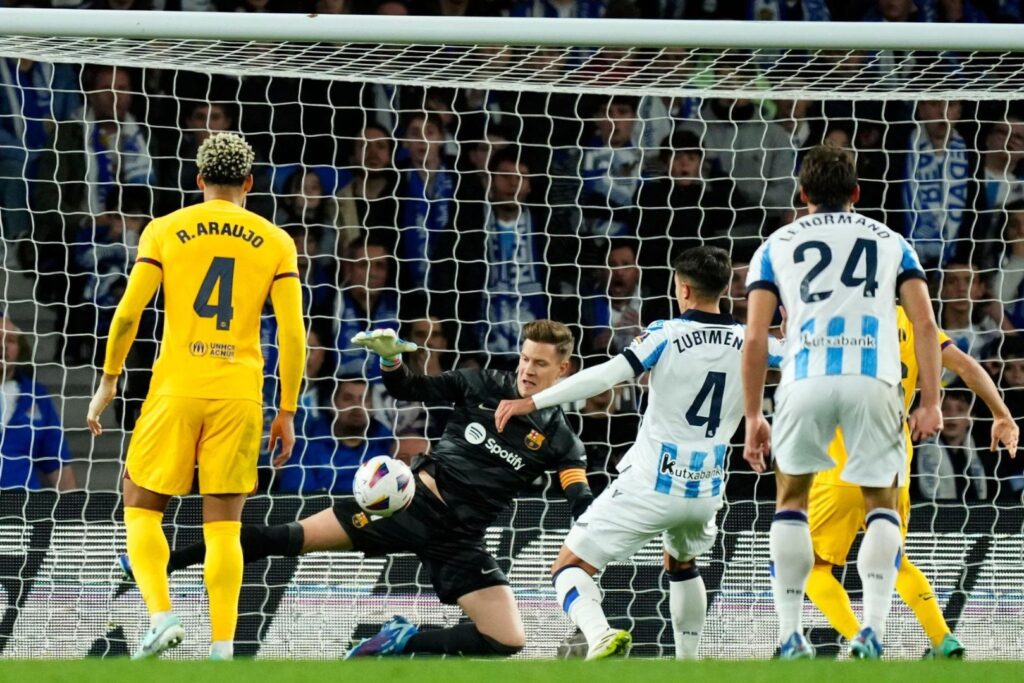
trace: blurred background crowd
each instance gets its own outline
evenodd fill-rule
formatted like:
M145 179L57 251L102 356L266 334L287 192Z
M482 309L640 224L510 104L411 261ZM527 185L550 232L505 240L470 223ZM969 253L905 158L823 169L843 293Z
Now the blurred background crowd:
M56 64L0 57L0 217L8 282L29 287L33 308L3 317L0 488L112 488L111 482L88 476L95 461L117 462L119 443L92 443L81 434L84 415L69 398L88 394L103 353L103 339L148 219L202 200L195 186L197 148L213 131L241 131L257 150L256 186L247 206L289 231L299 251L310 343L307 383L298 420L300 443L289 466L261 478L261 486L284 493L350 492L353 470L362 459L386 452L406 458L427 450L443 429L447 410L389 400L374 361L347 341L360 330L390 325L421 348L407 359L417 371L432 374L459 367L514 367L521 324L548 316L573 325L578 342L574 371L618 353L652 321L675 314L669 291L672 260L682 249L707 242L732 253L736 277L724 303L739 321L745 318L744 287L747 261L765 236L800 215L795 177L806 149L827 139L847 149L856 162L863 192L856 208L908 237L928 270L940 326L994 376L1015 416L1024 415L1024 106L1018 101L721 98L608 96L406 86L264 76L230 77L171 70ZM0 7L554 17L985 23L1021 21L1020 0L741 0L449 0L429 1L121 0L0 1ZM1020 502L1024 488L1024 463L990 454L986 407L947 376L946 428L914 466L916 499ZM639 383L567 408L586 444L593 488L603 489L635 434L645 397ZM883 52L818 54L835 69L910 79L928 69L955 71L966 55ZM154 308L131 358L117 420L131 430L145 392L161 326ZM749 53L708 64L708 84L757 84L762 64ZM771 481L751 473L734 447L727 493L732 499L772 496ZM268 314L263 329L267 364L266 402L275 404L275 327ZM534 66L570 71L581 67L571 51L536 51Z

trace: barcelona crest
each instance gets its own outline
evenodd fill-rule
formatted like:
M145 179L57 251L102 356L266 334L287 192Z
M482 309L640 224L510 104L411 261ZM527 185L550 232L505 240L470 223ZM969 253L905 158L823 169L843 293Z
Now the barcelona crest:
M545 439L544 435L536 430L531 430L525 438L525 444L530 450L535 451L539 450L543 445Z

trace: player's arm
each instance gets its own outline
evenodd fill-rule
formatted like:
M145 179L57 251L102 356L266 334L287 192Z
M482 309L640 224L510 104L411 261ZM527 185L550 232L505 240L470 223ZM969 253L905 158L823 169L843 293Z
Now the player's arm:
M462 403L469 391L466 372L462 370L445 372L438 376L428 376L413 372L402 361L402 353L416 350L417 346L398 337L393 329L380 329L369 332L361 332L351 339L352 343L379 355L383 382L388 392L394 399L430 403Z
M770 449L770 427L763 414L763 395L767 368L769 361L770 337L769 331L780 301L779 290L770 253L771 241L761 245L752 258L748 272L747 283L748 309L744 343L742 355L741 372L744 394L745 430L744 458L757 473L765 472L766 458Z
M993 415L993 420L990 450L995 452L1001 442L1011 457L1015 457L1019 435L1019 429L991 377L975 359L951 342L947 342L942 350L941 355L943 367L953 372L963 380L967 387L982 399Z
M744 450L744 457L756 472L760 473L766 470L766 458L770 449L770 428L763 414L763 398L769 351L769 329L778 304L778 298L775 292L767 288L752 289L748 296L747 324L742 355L741 375L744 389L744 407L746 426L746 440Z
M899 287L900 300L914 329L914 350L919 368L919 384L921 392L920 405L907 420L914 440L931 437L942 429L942 418L940 406L940 376L942 363L938 332L932 309L926 283L921 277L912 277L903 280Z
M140 244L139 257L129 276L127 287L116 309L109 329L102 378L88 408L87 423L93 435L101 435L100 415L116 395L117 380L123 369L125 360L136 337L142 314L145 308L155 295L162 281L162 264L156 259L146 256L146 247L144 239Z
M528 414L537 410L585 399L601 394L630 379L637 373L626 354L629 348L624 353L603 363L581 371L530 397L512 400L501 400L495 414L495 422L497 430L501 433L510 419L515 416Z
M567 424L563 421L558 438L564 439L566 445L560 450L565 454L558 467L559 481L569 505L571 513L574 519L578 519L593 502L594 496L589 486L586 475L586 454L584 446L575 433L570 430Z
M280 468L289 458L295 443L294 419L306 360L306 334L302 314L302 297L297 265L294 244L288 243L290 250L280 271L275 277L271 289L271 302L278 325L279 369L281 394L279 411L270 428L269 449L273 455L279 441L281 445L280 451L273 459L273 465Z

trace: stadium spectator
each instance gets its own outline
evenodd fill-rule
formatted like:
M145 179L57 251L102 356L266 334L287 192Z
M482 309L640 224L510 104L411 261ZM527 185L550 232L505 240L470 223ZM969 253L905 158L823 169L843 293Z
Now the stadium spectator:
M1024 338L1019 335L1009 335L998 350L998 355L993 354L993 358L1001 358L1001 363L997 361L988 365L995 366L995 375L1010 413L1020 427L1024 426ZM1020 502L1024 493L1024 462L1019 456L1015 458L1001 457L997 471L1000 487L999 496ZM988 433L991 424L992 416L987 407L982 402L976 402L976 421L982 428L976 441L983 444L989 443Z
M643 182L637 197L637 206L632 222L640 241L638 261L648 277L659 281L649 283L660 292L667 291L675 258L685 249L728 236L733 220L733 212L730 208L734 186L730 179L709 177L704 160L705 153L698 136L692 130L681 130L661 143L661 158L668 175Z
M889 190L899 202L899 215L891 218L888 224L898 229L898 220L903 219L903 233L914 247L926 269L941 267L954 258L975 259L973 240L976 216L978 157L955 127L962 114L961 102L954 100L922 100L917 103L915 116L916 124L911 126L900 154L889 156L895 183Z
M380 377L379 365L362 349L352 346L350 340L359 332L374 328L389 327L397 330L399 326L399 305L397 293L391 284L393 255L388 246L364 233L345 249L340 267L341 275L340 288L336 295L333 310L337 323L334 340L338 356L337 373L347 376L360 376L376 382Z
M1018 177L1018 170L1024 158L1024 120L1014 115L1007 115L1004 120L992 122L983 139L984 148L980 151L982 172L980 177L990 224L995 225L1000 211L1010 204L1024 200L1024 178ZM990 230L986 236L999 238L995 230Z
M637 100L630 97L603 98L593 110L595 135L583 149L581 163L583 182L579 200L583 215L585 236L592 239L622 236L630 233L629 217L634 198L640 186L643 152L632 143L637 113ZM594 242L589 248L600 248Z
M376 6L376 14L390 16L407 16L409 13L409 9L405 1L399 0L380 0Z
M397 433L395 440L395 450L394 457L410 465L415 457L421 455L428 453L430 449L430 442L423 434L423 430L414 428L408 431Z
M515 0L509 12L510 16L517 17L572 18L599 18L604 16L609 0Z
M0 387L0 474L0 489L16 488L34 490L52 487L62 491L78 488L71 464L71 455L64 435L59 413L52 397L45 387L34 380L30 366L32 354L27 341L21 330L5 315L0 320L0 367L3 373L3 383Z
M750 252L744 249L745 253L734 254L732 258L733 273L729 289L725 297L729 303L729 314L740 323L746 324L747 312L746 281L749 269Z
M36 271L38 301L52 306L57 318L56 327L62 331L66 321L69 282L67 273L68 247L79 227L101 213L108 204L110 194L117 186L134 187L148 194L155 181L152 159L148 149L148 134L129 110L132 103L132 79L129 71L123 68L100 66L88 69L83 76L87 91L87 104L83 119L58 122L39 157L36 184L30 205L35 213L31 249L22 255L23 265Z
M335 254L338 237L339 203L334 194L340 180L335 168L299 166L293 169L278 169L284 176L282 183L279 175L275 187L275 197L277 205L274 222L285 229L300 226L306 228L317 241L316 250L322 254ZM279 182L282 189L276 189Z
M305 377L306 381L303 391L299 398L299 406L307 412L306 422L320 421L325 427L330 423L325 417L325 406L329 404L336 380L331 376L326 336L321 331L321 326L314 322L309 325L307 336L307 353ZM296 429L304 433L312 433L318 430L312 425L296 419Z
M736 188L730 205L737 211L731 233L734 238L756 237L771 231L792 210L796 186L794 181L795 155L789 133L776 122L767 120L755 101L746 99L712 98L701 107L698 120L684 122L684 126L701 138L706 160L711 166L713 175L733 178ZM723 87L753 87L754 73L749 67L720 67L715 74Z
M1005 211L1006 222L1003 234L1003 255L997 273L999 299L1003 307L1010 328L1016 330L1024 330L1024 199L1008 204Z
M439 376L442 372L451 369L449 354L451 350L451 337L440 320L432 315L410 321L403 326L401 337L417 345L417 350L406 354L406 362L414 372L428 376ZM393 425L393 431L398 434L414 431L432 438L440 438L452 409L446 406L426 406L419 402L402 401L387 397L388 410L393 413L393 419L386 423Z
M1000 339L1000 326L997 321L1001 319L998 302L991 299L985 279L977 266L963 262L951 262L942 273L937 318L939 325L953 340L961 350L979 360L986 357L989 346ZM947 370L943 379L950 382L954 377Z
M349 0L317 0L314 7L315 14L348 14L351 10L350 4Z
M455 256L459 271L457 283L459 321L471 331L467 338L473 350L500 356L517 353L522 325L530 321L547 317L548 310L546 254L545 214L525 203L532 190L530 168L519 155L518 148L509 147L491 156L486 201L463 206L459 219L459 239Z
M917 475L918 493L923 500L958 500L962 501L985 500L990 497L988 474L982 459L982 451L977 448L970 432L972 421L970 415L972 396L965 389L946 389L942 403L943 429L935 440L917 445L914 459Z
M908 22L934 21L935 17L933 2L912 0L877 0L874 6L866 10L861 21Z
M148 192L139 188L116 189L107 196L108 207L93 221L88 221L79 229L70 246L69 274L72 284L68 291L68 304L74 307L74 314L68 317L63 359L66 364L102 364L103 346L96 341L110 325L116 305L122 298L130 269L134 263L140 237L151 213Z
M337 245L339 251L351 242L362 228L372 231L383 229L396 230L399 208L397 200L398 176L393 166L393 141L386 129L378 124L369 122L355 139L346 180L339 181L341 188L337 197L339 210L338 224L341 228Z
M969 0L937 0L936 7L936 20L940 22L953 23L986 23L990 21L986 14Z
M170 210L202 202L202 193L196 187L195 179L199 171L195 161L199 147L214 132L230 131L233 126L233 119L227 103L196 101L187 106L178 138L177 149L163 160L160 169L162 178L170 196L163 202Z
M402 169L398 193L400 200L399 226L400 232L396 254L399 260L399 285L403 293L425 288L438 292L449 292L451 288L450 275L456 270L451 255L451 222L455 212L455 193L458 179L450 164L443 154L444 128L436 114L414 113L407 119L403 147L409 159Z
M303 297L303 312L306 317L315 321L329 319L332 314L330 305L335 296L336 265L333 258L321 252L322 236L322 225L307 226L291 223L282 226L294 240L297 249L299 274L302 283Z
M279 472L276 482L277 491L292 493L326 492L336 495L351 493L354 474L359 465L366 460L377 455L391 455L394 450L393 434L387 427L371 417L369 409L370 397L367 383L362 377L341 377L333 396L334 414L329 433L303 437L304 444L297 443L291 459Z
M584 326L581 347L584 357L596 354L607 356L619 353L636 337L642 334L644 327L655 320L670 317L670 306L667 299L667 289L653 290L647 284L647 276L637 264L637 247L635 241L627 238L619 238L610 243L603 277L597 282L593 294L581 298L581 321ZM664 285L654 277L652 281Z
M56 123L70 118L80 109L82 100L74 69L69 65L38 62L27 59L0 58L0 223L3 239L8 242L27 234L31 225L28 213L29 181L37 176L38 159Z

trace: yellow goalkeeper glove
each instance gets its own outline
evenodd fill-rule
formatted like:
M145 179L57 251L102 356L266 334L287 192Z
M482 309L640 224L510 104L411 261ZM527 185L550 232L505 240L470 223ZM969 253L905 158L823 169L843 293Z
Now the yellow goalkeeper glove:
M354 345L362 347L380 356L382 365L391 366L397 364L399 356L404 352L416 351L417 346L398 337L396 332L391 329L379 329L366 332L359 332L350 340Z

